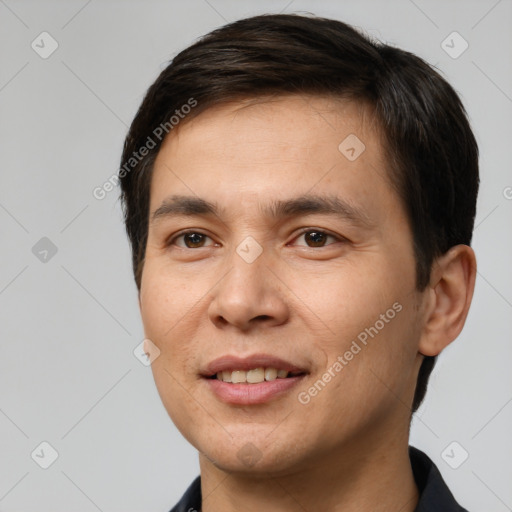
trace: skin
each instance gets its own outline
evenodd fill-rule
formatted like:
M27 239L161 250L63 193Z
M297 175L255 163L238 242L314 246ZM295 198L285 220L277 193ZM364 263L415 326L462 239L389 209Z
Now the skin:
M429 286L422 293L417 290L411 229L402 204L390 184L380 134L372 116L363 105L330 98L292 95L218 105L179 125L164 141L156 161L150 192L151 215L169 195L187 195L215 202L224 210L217 215L169 216L150 223L139 300L145 334L161 352L151 365L155 382L166 411L186 439L199 451L204 512L317 510L332 511L413 511L419 499L407 451L411 408L417 376L423 356L437 354L457 337L464 324L473 292L476 268L474 253L468 246L457 245L435 262ZM199 373L209 361L228 353L242 357L266 352L308 369L309 373L297 389L261 405L229 405L217 399ZM363 211L368 221L363 225L337 215L314 212L276 219L266 216L262 209L273 200L284 200L311 193L318 195L333 194ZM352 341L397 302L403 307L307 405L300 402L296 394L310 388L350 348ZM337 147L350 134L356 134L367 148L355 161L349 161ZM249 264L235 250L248 235L259 243L263 253ZM328 233L319 245L300 231L301 227ZM207 235L199 238L173 237L188 229ZM238 456L250 450L254 465Z

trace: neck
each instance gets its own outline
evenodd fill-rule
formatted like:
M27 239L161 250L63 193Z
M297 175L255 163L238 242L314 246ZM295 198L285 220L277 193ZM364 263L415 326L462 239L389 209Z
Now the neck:
M413 475L408 452L408 433L383 442L382 436L374 436L360 440L351 440L349 445L321 454L302 464L300 469L295 469L283 475L225 472L200 454L201 482L203 501L202 512L233 512L241 510L251 511L287 512L291 510L321 510L325 512L373 512L394 510L402 512L413 512L417 505L419 494Z

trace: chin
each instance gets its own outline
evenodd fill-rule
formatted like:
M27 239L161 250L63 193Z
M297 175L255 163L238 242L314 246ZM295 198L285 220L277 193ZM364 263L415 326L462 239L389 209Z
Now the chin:
M259 474L263 477L280 476L291 473L292 467L295 471L300 463L300 454L297 450L297 443L284 443L284 440L277 439L269 440L267 432L262 432L260 436L248 435L243 438L236 439L223 443L210 439L202 443L194 444L202 456L219 469L228 473L245 474L255 476Z
M208 454L202 453L205 458L218 469L226 473L242 475L249 475L253 478L259 475L263 478L274 477L280 477L290 473L291 468L297 469L297 465L291 462L284 461L282 457L263 457L258 460L241 460L236 452L231 454L219 454L219 458L217 459Z

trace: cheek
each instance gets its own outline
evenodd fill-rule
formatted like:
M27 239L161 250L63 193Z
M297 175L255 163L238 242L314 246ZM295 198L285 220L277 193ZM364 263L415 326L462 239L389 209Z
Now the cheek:
M329 334L331 339L331 349L342 350L347 342L353 339L366 328L373 326L381 314L385 314L399 298L401 291L385 278L386 273L374 270L383 267L378 263L358 266L344 263L323 272L310 272L302 274L300 279L295 279L292 288L295 296L301 300L296 304L301 310L313 312L318 321L318 327ZM395 312L391 311L390 316Z
M157 340L167 339L176 331L176 327L184 324L187 317L200 302L205 293L203 280L197 275L187 279L179 269L169 269L160 263L147 261L142 278L140 299L141 303L141 314L146 336L151 339L153 337Z
M407 302L405 297L398 296L398 300L376 309L372 315L353 328L349 336L340 341L338 352L330 351L331 364L339 360L337 356L343 356L342 370L339 374L341 378L337 381L329 398L332 408L338 407L341 396L345 406L357 417L369 410L381 411L383 413L396 405L409 403L416 378L414 372L419 336L414 306ZM363 402L366 407L360 409Z
M333 380L332 393L326 393L325 398L331 402L334 410L343 402L345 407L368 400L378 402L388 395L392 398L391 390L399 395L405 392L411 380L410 371L417 353L418 333L416 311L412 300L413 280L398 271L381 260L379 264L358 268L354 266L339 269L327 275L318 275L310 282L316 286L308 286L309 277L295 287L294 291L322 322L316 323L329 335L316 338L315 343L320 343L328 359L325 370L330 369L336 376Z
M159 349L160 353L151 366L155 383L161 398L173 421L180 422L180 416L186 408L187 398L183 386L188 388L195 378L197 354L201 352L201 347L197 346L197 338L195 334L198 323L190 320L194 318L194 307L199 304L204 292L187 289L179 272L170 272L150 261L145 268L141 285L141 314L145 337L150 339ZM191 282L197 284L197 279Z
M156 387L163 404L173 422L185 437L193 415L201 413L194 406L187 391L191 383L188 377L196 372L193 362L200 348L194 346L194 333L187 331L191 325L188 321L189 315L204 293L200 294L188 289L180 276L179 272L171 272L152 261L146 261L141 287L141 314L145 337L150 339L160 350L160 355L150 364Z

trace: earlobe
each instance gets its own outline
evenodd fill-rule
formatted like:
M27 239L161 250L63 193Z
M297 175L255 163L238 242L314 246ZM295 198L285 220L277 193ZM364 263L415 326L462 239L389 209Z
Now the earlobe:
M429 295L425 311L423 330L418 349L420 353L426 356L436 356L459 335L464 325L469 309L473 295L476 275L476 259L473 249L466 245L458 245L453 247L446 253L437 259L433 267L431 278L428 288Z

